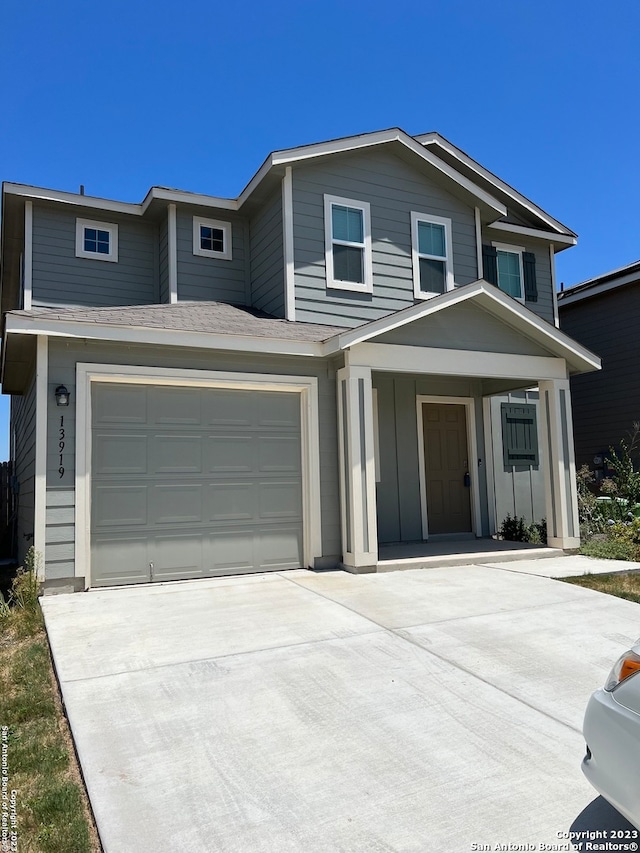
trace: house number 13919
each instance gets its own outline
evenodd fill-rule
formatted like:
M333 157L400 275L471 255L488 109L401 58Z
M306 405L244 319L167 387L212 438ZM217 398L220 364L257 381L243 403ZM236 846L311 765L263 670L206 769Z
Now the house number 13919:
M59 477L62 478L65 472L65 469L63 465L63 453L65 446L65 436L64 423L63 416L60 417L59 438L58 444L59 456L59 470L58 468Z

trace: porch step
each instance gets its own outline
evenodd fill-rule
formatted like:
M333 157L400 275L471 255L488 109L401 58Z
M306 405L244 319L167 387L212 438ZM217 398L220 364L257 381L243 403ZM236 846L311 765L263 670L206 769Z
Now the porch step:
M547 558L558 558L570 555L561 549L546 547L530 547L526 548L491 550L470 550L466 552L431 554L401 558L379 559L377 565L376 572L382 572L424 568L438 568L448 566L459 566L486 563L509 562L519 560L531 560Z

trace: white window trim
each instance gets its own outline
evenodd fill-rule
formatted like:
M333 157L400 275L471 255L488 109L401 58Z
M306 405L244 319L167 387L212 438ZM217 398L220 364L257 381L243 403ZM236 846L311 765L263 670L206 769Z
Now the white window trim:
M515 300L524 304L525 302L524 272L523 263L523 253L527 250L523 247L492 241L492 245L496 250L518 255L519 261L520 273L521 293L520 297L515 297L505 291L501 291ZM499 271L498 274L498 289L500 289L499 284Z
M429 299L441 294L435 292L423 291L420 285L420 270L419 259L424 258L445 261L445 292L453 290L455 286L453 268L452 224L451 219L430 214L426 214L412 211L411 214L412 258L414 293L415 299ZM418 252L418 222L432 223L444 226L445 232L446 258Z
M329 195L324 195L326 284L328 288L345 290L357 292L372 293L373 289L371 225L370 216L370 203L361 201ZM344 206L361 210L363 214L364 243L357 243L333 239L332 228L332 205ZM364 282L360 283L338 280L334 278L333 253L333 244L349 246L356 248L364 249L363 265L364 269Z
M230 222L209 219L193 216L193 254L199 256L224 260L232 260L232 226ZM201 248L200 231L201 226L218 229L223 231L223 238L224 248L222 252L211 250Z
M76 436L75 511L75 576L84 576L86 588L91 587L91 462L92 458L91 429L92 425L91 390L96 383L123 383L185 387L224 388L245 390L289 392L299 394L301 413L303 520L303 553L305 565L313 568L316 559L322 555L320 485L320 452L318 378L310 376L241 373L177 368L163 368L78 362L76 366Z
M118 262L118 224L84 219L76 219L76 244L75 253L76 257L88 259L112 262ZM104 254L96 252L89 252L84 249L84 232L85 228L95 229L109 232L110 250L108 254Z

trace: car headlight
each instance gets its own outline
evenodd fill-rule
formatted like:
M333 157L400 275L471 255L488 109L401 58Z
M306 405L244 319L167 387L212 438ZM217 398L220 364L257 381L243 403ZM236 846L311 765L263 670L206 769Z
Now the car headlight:
M622 682L640 671L640 656L630 649L620 657L612 669L605 683L604 689L608 691L612 691Z

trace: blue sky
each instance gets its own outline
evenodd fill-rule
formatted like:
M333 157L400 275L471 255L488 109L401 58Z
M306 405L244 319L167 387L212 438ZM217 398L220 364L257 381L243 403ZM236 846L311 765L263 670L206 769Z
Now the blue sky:
M439 0L285 2L208 4L113 0L105 5L66 1L37 3L4 0L0 13L3 47L0 56L1 101L0 172L1 179L75 191L84 183L88 194L139 202L152 184L236 197L270 151L396 125L413 135L435 129L579 234L579 245L557 256L557 280L569 285L640 258L640 174L637 164L640 4L633 0L604 4L590 0L500 0ZM6 398L0 399L0 459L6 456Z

